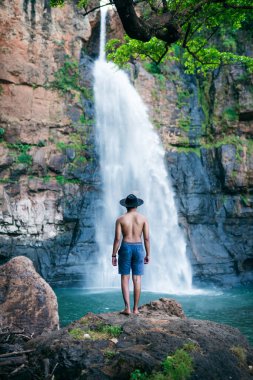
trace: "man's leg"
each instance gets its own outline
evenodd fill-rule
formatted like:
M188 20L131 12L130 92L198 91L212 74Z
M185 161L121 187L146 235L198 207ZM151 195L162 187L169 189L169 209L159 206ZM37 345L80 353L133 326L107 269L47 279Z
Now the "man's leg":
M134 305L133 312L134 314L138 314L138 306L140 297L141 289L141 275L133 275L132 277L134 288Z
M123 313L128 314L132 313L131 312L130 305L129 286L129 281L130 275L121 275L121 285L122 293L125 305L125 309L124 309Z

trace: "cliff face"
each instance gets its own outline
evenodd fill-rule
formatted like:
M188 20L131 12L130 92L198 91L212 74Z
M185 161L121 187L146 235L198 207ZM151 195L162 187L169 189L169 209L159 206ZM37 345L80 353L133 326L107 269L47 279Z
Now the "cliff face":
M60 279L62 273L66 281L82 278L83 268L70 270L72 266L85 264L85 257L69 260L78 229L80 214L85 213L84 225L91 225L89 209L92 195L96 186L92 179L97 166L92 145L93 107L91 92L92 83L91 60L84 55L79 69L79 64L81 48L87 45L98 19L96 12L84 18L79 10L69 3L63 8L51 9L48 1L26 1L16 0L12 2L1 2L1 81L0 193L1 210L0 217L0 256L2 260L17 255L25 255L31 258L38 269L46 279ZM90 241L95 242L92 233L84 238L81 244L86 244L88 253ZM78 78L78 70L82 71L82 84ZM65 266L68 260L68 273L66 273Z
M92 90L92 65L98 51L99 25L99 15L95 12L84 18L79 10L70 3L63 8L51 9L46 0L33 2L17 0L11 3L1 1L1 66L0 81L1 85L0 166L0 261L19 255L25 255L32 259L37 269L47 281L56 284L83 284L89 273L87 262L96 249L94 216L101 189L94 138L94 108ZM131 75L133 83L150 109L150 116L166 150L166 158L171 176L179 211L180 222L187 238L188 250L193 266L195 278L226 283L242 280L252 279L253 259L252 223L253 151L252 147L253 115L252 77L241 67L224 68L211 74L205 79L185 75L179 65L172 63L158 70L148 64L134 66ZM114 14L110 22L110 37L120 37L122 33L117 18Z

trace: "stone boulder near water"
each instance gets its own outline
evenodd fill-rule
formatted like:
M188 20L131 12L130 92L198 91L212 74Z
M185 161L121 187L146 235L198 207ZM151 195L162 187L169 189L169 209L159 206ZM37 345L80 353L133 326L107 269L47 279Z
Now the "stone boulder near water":
M59 322L57 298L51 287L46 282L36 271L31 260L23 256L19 256L12 259L8 262L0 267L0 327L3 329L7 328L11 330L22 330L27 334L37 335L47 331L55 330L59 328Z

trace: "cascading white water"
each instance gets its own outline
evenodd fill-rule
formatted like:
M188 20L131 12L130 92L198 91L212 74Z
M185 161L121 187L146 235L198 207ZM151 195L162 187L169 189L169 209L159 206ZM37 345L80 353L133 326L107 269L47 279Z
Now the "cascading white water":
M94 71L95 83L94 87L96 112L96 135L99 157L103 190L101 211L97 217L96 228L96 235L98 247L96 270L97 277L93 276L93 286L100 287L110 287L119 286L120 280L116 269L111 266L111 256L115 221L118 216L127 211L119 205L119 200L133 193L144 200L144 205L137 210L146 215L150 223L151 239L151 263L145 266L145 274L143 278L143 287L148 290L169 293L192 292L192 277L190 264L186 256L186 245L181 231L178 226L177 214L173 194L164 162L164 151L156 134L149 120L146 107L125 73L111 62L106 62L105 51L106 7L101 10L100 57L95 63Z

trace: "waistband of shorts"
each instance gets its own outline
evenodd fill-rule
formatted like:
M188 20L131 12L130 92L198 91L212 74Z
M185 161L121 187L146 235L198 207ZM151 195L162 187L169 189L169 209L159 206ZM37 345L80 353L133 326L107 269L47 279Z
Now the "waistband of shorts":
M123 240L121 243L121 245L142 245L142 242L128 242Z

